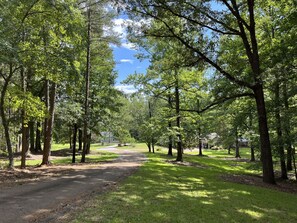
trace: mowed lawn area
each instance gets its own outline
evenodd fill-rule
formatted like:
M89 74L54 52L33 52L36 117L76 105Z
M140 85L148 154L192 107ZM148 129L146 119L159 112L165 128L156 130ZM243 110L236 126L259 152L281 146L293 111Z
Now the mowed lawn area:
M107 193L96 196L87 202L81 211L72 216L71 222L107 222L122 223L133 222L137 223L148 222L160 222L164 223L183 222L187 223L196 222L263 222L267 223L276 222L297 222L297 194L279 191L273 188L228 182L228 176L235 178L243 174L261 174L261 164L232 159L233 155L228 155L226 150L215 151L211 150L205 151L203 157L197 156L198 151L185 151L184 158L185 162L181 165L173 162L175 157L171 158L166 155L167 150L158 148L155 154L147 153L148 161L132 176L128 178L112 191ZM123 149L131 149L145 152L146 148L142 143L132 147L123 147ZM244 158L248 158L248 150L244 149L241 153ZM293 185L297 186L295 181Z

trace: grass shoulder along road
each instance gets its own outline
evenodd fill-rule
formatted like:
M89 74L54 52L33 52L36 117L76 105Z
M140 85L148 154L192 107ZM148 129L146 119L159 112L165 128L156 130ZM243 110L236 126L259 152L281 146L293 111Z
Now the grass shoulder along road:
M158 222L162 223L185 222L280 222L297 222L297 216L296 207L297 195L278 191L273 189L229 182L223 179L221 176L231 174L258 174L261 172L256 168L257 164L242 162L230 159L226 151L210 151L206 152L207 156L200 157L193 155L193 151L184 155L185 164L186 162L197 165L177 165L173 162L174 158L166 156L166 151L158 148L156 154L146 153L148 160L135 174L124 181L118 188L111 192L99 195L89 200L80 212L74 216L71 222L111 222L115 223L138 222ZM141 151L145 151L145 145L138 145L130 149ZM128 149L128 147L123 147L123 149Z

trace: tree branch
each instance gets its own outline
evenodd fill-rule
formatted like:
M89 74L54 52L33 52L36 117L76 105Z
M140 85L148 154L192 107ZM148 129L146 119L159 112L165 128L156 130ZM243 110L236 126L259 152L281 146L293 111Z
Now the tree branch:
M207 106L200 110L194 109L179 109L182 111L191 112L195 112L199 114L200 114L214 107L215 106L216 106L225 102L233 99L245 97L254 97L254 94L252 93L241 93L243 94L238 94L227 97L221 98L214 102L213 102Z

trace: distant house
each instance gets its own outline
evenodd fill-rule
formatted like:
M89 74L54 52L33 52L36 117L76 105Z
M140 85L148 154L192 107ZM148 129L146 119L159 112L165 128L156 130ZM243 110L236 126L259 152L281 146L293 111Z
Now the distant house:
M240 148L241 147L248 147L249 145L249 140L245 138L239 138L238 140Z
M104 143L117 143L118 141L115 136L114 136L112 132L102 132L100 133L101 137L101 142Z

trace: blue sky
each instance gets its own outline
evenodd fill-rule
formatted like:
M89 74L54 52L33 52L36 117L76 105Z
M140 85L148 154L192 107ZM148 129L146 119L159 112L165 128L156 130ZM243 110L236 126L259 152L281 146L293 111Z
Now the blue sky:
M135 89L131 86L124 86L120 83L130 74L139 73L145 73L147 68L149 65L149 60L144 60L142 61L136 58L136 54L139 53L136 48L132 43L129 43L126 37L127 35L125 22L130 21L124 14L118 18L114 20L114 31L118 33L121 40L121 46L113 46L114 59L116 62L116 68L115 68L118 73L118 77L116 81L116 87L119 89L124 91L128 93L135 91Z
M134 74L135 72L140 73L145 73L147 66L148 68L149 63L147 60L143 61L138 60L134 55L138 52L135 50L126 48L122 46L120 47L114 47L113 52L114 50L114 58L117 64L116 65L116 69L118 72L117 85L119 85L121 81L122 81L130 74Z

